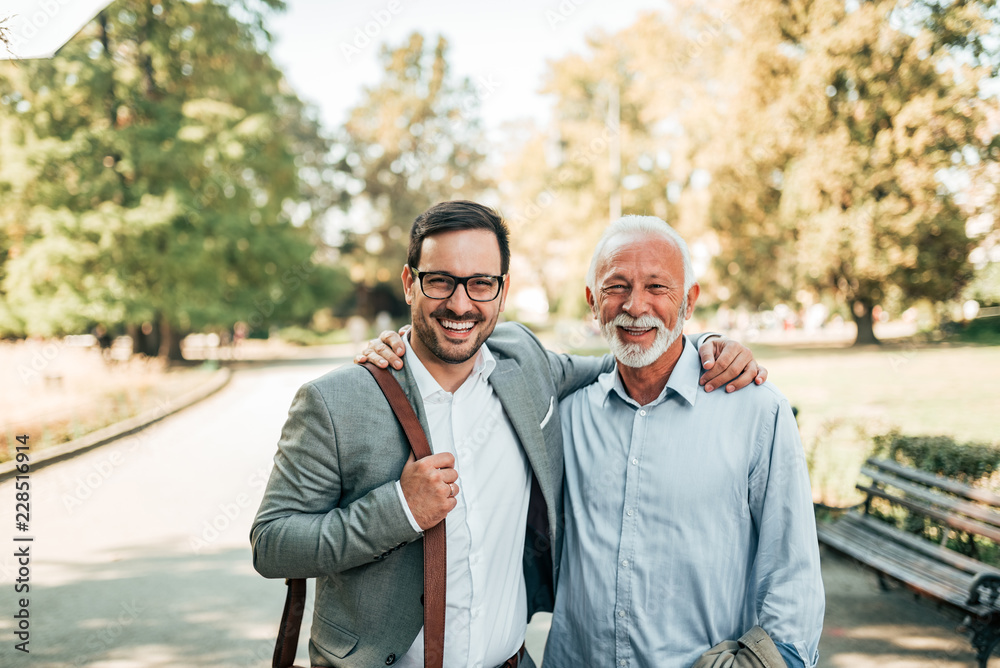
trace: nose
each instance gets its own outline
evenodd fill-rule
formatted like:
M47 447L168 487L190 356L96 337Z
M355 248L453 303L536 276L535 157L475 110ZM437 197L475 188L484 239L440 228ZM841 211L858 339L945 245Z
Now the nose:
M474 302L469 298L466 285L462 284L456 286L456 289L446 303L449 309L458 315L462 315L472 310Z
M622 310L631 316L637 317L645 313L648 309L648 302L644 296L643 291L639 290L632 290L622 305Z

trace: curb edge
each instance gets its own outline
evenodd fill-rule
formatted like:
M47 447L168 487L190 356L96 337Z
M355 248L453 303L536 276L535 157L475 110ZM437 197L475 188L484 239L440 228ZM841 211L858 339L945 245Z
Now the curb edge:
M215 372L208 382L187 392L172 400L125 420L100 429L77 439L43 449L40 453L32 457L29 462L32 473L44 467L75 456L128 435L138 432L159 421L199 402L216 393L228 384L232 377L232 369L222 368ZM0 483L18 474L16 460L0 463Z

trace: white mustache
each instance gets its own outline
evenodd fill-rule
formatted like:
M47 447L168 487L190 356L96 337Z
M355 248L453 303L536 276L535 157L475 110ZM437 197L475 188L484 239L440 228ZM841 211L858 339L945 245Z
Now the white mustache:
M650 315L646 315L636 318L624 313L617 315L608 325L616 327L622 327L652 329L663 330L667 329L662 320Z

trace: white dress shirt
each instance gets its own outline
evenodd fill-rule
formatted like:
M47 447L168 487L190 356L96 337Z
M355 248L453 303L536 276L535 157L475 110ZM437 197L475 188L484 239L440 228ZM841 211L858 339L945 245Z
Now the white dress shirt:
M414 377L423 402L429 428L428 438L433 453L450 452L455 456L459 490L457 505L446 517L447 559L446 625L444 655L444 668L492 668L504 662L520 648L526 632L527 602L522 562L531 480L530 464L488 379L497 362L485 344L478 351L470 377L453 393L444 391L405 341L409 353L405 358ZM423 668L423 629L398 664L401 668ZM399 498L414 529L419 530L397 482Z

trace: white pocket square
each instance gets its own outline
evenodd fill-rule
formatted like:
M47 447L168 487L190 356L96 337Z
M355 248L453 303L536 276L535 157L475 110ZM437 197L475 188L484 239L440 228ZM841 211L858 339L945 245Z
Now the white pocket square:
M540 428L544 428L551 418L553 414L554 410L554 397L550 397L550 401L549 405L548 410L539 426Z

